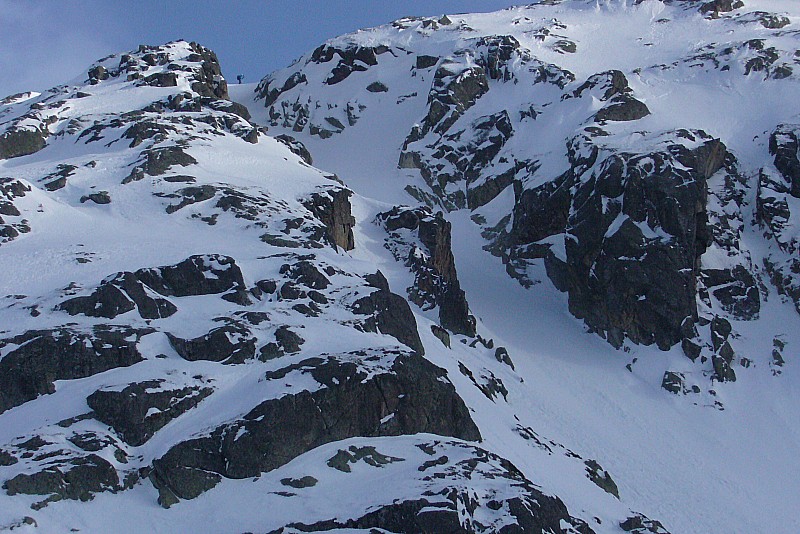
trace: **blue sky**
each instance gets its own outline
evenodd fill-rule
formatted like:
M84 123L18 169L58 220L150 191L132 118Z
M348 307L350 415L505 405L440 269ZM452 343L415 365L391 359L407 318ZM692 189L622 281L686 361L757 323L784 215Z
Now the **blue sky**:
M140 44L158 44L180 38L197 41L217 52L225 75L232 82L238 74L244 74L246 83L256 81L273 70L285 66L326 39L361 28L382 24L407 15L438 15L446 13L481 12L490 11L525 2L504 0L434 0L394 1L372 0L168 0L0 0L0 97L25 90L43 90L68 81L79 75L95 60L107 55L136 48Z

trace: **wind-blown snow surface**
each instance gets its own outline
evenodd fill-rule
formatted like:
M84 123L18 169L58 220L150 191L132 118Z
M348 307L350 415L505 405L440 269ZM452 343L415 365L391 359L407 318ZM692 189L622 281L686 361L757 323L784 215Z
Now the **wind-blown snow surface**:
M232 104L212 51L180 41L107 58L89 68L88 77L39 95L9 99L2 111L2 241L0 245L2 308L0 418L0 528L41 532L270 531L292 524L355 520L384 508L408 502L408 518L445 516L490 531L536 516L531 510L547 509L552 527L571 532L585 520L608 532L633 512L590 481L587 474L605 477L603 469L521 424L504 398L505 386L522 381L510 365L495 358L490 342L452 333L450 350L433 333L435 310L412 308L396 293L413 283L413 275L383 247L389 235L371 222L391 205L350 192L329 174L309 165L294 145L266 135L247 120L247 110ZM526 465L522 472L489 448L503 444ZM572 495L569 512L553 494L565 479ZM214 465L193 465L203 444Z
M367 383L410 352L401 339L366 328L352 304L376 291L366 277L380 269L392 291L405 297L416 276L390 253L393 236L374 221L397 204L415 204L406 185L437 199L418 170L396 168L409 131L426 117L435 68L417 68L416 57L450 58L471 68L470 57L453 53L486 35L511 35L553 74L569 71L563 85L490 82L489 89L454 124L454 129L505 108L516 132L482 177L501 170L503 155L539 160L525 187L549 181L569 168L565 145L605 105L596 94L561 101L596 72L618 68L651 114L635 121L604 124L612 151L646 149L639 131L660 133L678 128L701 128L727 145L748 182L740 243L756 267L775 247L751 224L757 175L769 161L767 138L779 122L798 122L796 74L775 81L769 69L746 73L743 65L759 51L740 44L761 37L779 52L771 67L793 62L799 13L791 1L754 1L715 20L698 15L696 2L567 2L443 19L409 20L335 39L330 46L386 46L394 50L335 84L323 84L335 63L298 63L269 77L280 82L302 69L308 81L280 95L276 105L311 104L305 124L272 118L251 85L230 86L232 100L244 103L268 132L259 131L226 102L218 78L199 72L202 49L180 42L98 62L115 75L92 84L82 78L48 93L11 99L0 112L3 127L47 128L46 147L31 154L0 161L0 173L32 189L11 200L19 215L2 215L15 230L0 247L3 340L36 329L71 328L80 333L109 322L136 328L142 361L82 378L55 381L52 390L0 413L0 449L11 451L18 462L1 467L4 481L83 454L78 437L92 433L104 440L98 453L121 477L131 475L131 489L93 492L91 502L66 499L33 508L47 496L0 493L0 529L15 526L37 532L270 531L292 523L355 519L394 502L463 490L479 508L474 518L459 507L460 520L480 521L490 532L510 523L507 500L535 489L558 497L596 532L620 532L619 523L636 511L663 522L671 532L795 532L800 530L798 464L800 437L798 426L800 319L790 303L764 284L758 320L732 320L736 353L751 361L749 369L736 364L737 382L717 382L708 367L687 359L678 345L667 352L626 342L618 351L569 314L566 296L551 285L541 264L527 266L528 290L510 277L500 259L486 251L486 230L511 212L516 201L511 186L476 210L452 209L452 249L481 340L451 333L449 349L434 335L438 311L411 305L426 359L447 372L434 383L454 386L481 434L481 442L432 434L356 436L320 445L276 468L249 476L223 476L213 488L163 509L147 474L172 447L224 428L233 442L248 438L248 413L261 402L324 390L310 358L332 355L344 364L355 363ZM143 302L111 319L67 313L66 299L91 295L120 271L148 280L142 269L176 265L198 254L206 281L228 280L229 262L232 257L243 275L221 291L179 296L144 284L146 295L174 314L146 318ZM148 384L147 391L193 389L195 395L209 394L139 444L94 418L69 420L91 411L86 400L97 390L119 392L132 383ZM309 197L347 193L327 172L335 172L350 190L355 248L334 245ZM195 360L175 338L195 340L222 325L235 349L225 361ZM595 458L617 483L619 500L587 479L587 461ZM660 387L665 370L682 373L700 392L675 395ZM300 350L262 351L278 340L278 326L302 335ZM285 132L309 147L316 169L272 137ZM788 25L775 31L760 24L753 10L788 13ZM294 270L303 260L328 277L328 286L316 278L305 288ZM775 337L784 344L785 365L776 369L771 354ZM728 265L728 255L712 246L702 262ZM711 44L725 62L694 58ZM494 358L497 346L506 346L516 368ZM159 149L177 147L193 161L173 151L163 171ZM25 342L0 346L0 363ZM394 412L382 415L378 428L392 428ZM153 124L127 136L129 128L149 120ZM712 301L701 314L722 313ZM711 189L722 183L722 171L710 180ZM27 443L39 435L47 445ZM253 355L236 360L251 345ZM520 469L516 475L500 457Z
M534 59L571 72L575 79L563 88L529 83L519 69L520 84L490 80L488 92L476 99L447 133L463 129L480 117L506 109L516 132L494 161L503 156L534 159L540 166L525 187L553 179L568 169L565 144L603 104L596 99L562 102L561 94L568 94L593 75L613 68L624 73L635 96L651 113L637 121L605 124L616 150L641 150L641 132L666 132L680 128L701 129L726 144L746 181L745 201L732 212L745 222L738 245L752 257L752 269L764 279L762 260L776 248L752 223L759 172L771 162L767 141L778 124L799 122L800 86L797 82L798 10L795 2L748 0L744 7L712 17L698 12L699 3L646 1L640 3L608 1L564 1L510 9L491 14L451 15L448 20L410 19L336 38L325 45L342 51L355 46L390 49L337 82L330 77L339 57L328 63L306 55L291 66L264 79L254 99L252 86L232 87L234 99L248 104L256 119L302 140L313 154L315 165L336 172L356 193L392 203L417 203L406 193L408 186L431 192L418 170L397 167L409 132L427 116L435 68L419 68L418 56L433 56L433 62L470 59L455 52L469 48L483 36L512 35ZM798 467L800 428L797 417L800 382L795 360L800 342L800 321L790 302L768 285L761 288L761 311L757 321L734 320L737 354L751 360L750 368L738 367L735 383L707 382L707 373L685 357L679 346L665 352L631 343L616 351L567 312L567 297L553 288L540 264L527 274L535 282L527 291L508 276L500 259L489 254L474 215L483 217L489 228L511 212L515 198L511 186L487 204L472 211L455 209L446 216L453 223L453 247L460 279L473 312L481 321L479 333L508 346L523 382L510 386L507 407L526 425L586 456L598 458L614 477L626 504L660 520L673 532L795 532L800 529ZM577 490L556 471L542 472L525 450L493 429L497 419L475 415L485 437L522 469L537 476L572 507L594 514L605 505ZM675 396L660 387L665 370L683 372L691 382L704 383L702 395ZM775 337L787 341L787 365L776 375L771 356ZM753 69L754 39L776 54L766 69ZM713 246L702 258L704 267L723 267L731 260ZM787 19L780 29L759 22L765 12ZM264 108L264 87L284 90ZM540 115L531 122L519 114L532 104ZM283 82L299 71L307 80L292 87ZM791 67L786 76L771 71L782 64ZM348 122L347 109L356 110L356 120ZM424 138L433 152L436 135ZM376 81L385 88L367 88Z

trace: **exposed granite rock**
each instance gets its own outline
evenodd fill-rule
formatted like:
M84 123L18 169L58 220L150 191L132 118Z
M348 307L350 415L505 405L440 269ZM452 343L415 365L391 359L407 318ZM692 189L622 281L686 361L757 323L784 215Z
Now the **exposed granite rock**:
M416 321L407 301L400 296L385 290L380 289L358 300L353 305L353 312L359 315L367 315L371 317L363 321L362 325L365 330L372 332L378 332L392 336L421 355L425 352L418 333Z
M45 129L33 129L11 128L0 135L0 159L8 159L32 154L44 148L49 132Z
M312 54L310 61L316 63L329 63L337 57L340 58L324 82L328 85L334 85L349 77L353 72L366 71L369 66L377 65L377 56L388 51L387 47L365 47L353 45L341 48L325 44L317 48Z
M637 513L620 523L620 527L623 531L632 533L633 534L670 534L659 521L652 520L641 514Z
M167 332L169 342L178 354L183 358L189 361L203 360L233 364L241 363L246 360L254 358L256 341L247 327L235 321L231 321L227 324L213 329L206 334L192 339L183 339Z
M698 10L702 13L709 13L713 16L717 16L723 12L728 12L744 7L745 3L741 0L712 0L702 4Z
M569 310L618 348L626 337L637 343L657 345L665 350L682 340L681 326L687 317L693 322L697 318L696 283L700 268L700 258L712 240L707 222L707 179L722 167L726 152L724 144L701 133L687 133L696 144L688 146L669 140L657 150L644 154L602 153L589 137L578 136L568 145L572 169L557 179L521 193L514 209L512 229L506 238L508 271L518 276L515 265L543 257L548 274L556 287L569 293ZM557 255L552 248L552 236L564 235L564 252Z
M774 240L780 252L771 254L764 259L764 266L773 284L779 292L792 300L798 313L800 313L800 261L797 256L800 249L800 238L792 221L798 215L790 210L800 196L800 129L800 125L792 124L781 124L770 136L769 151L774 158L772 164L762 168L759 178L756 201L756 216L758 221L766 231L766 235Z
M121 314L137 309L142 318L151 319L161 318L170 316L177 311L177 307L169 301L155 294L140 281L135 273L129 272L122 272L104 280L96 290L89 296L75 297L67 300L58 305L57 309L65 311L71 315L83 314L94 317L114 318Z
M91 454L86 456L75 458L65 465L50 467L32 474L20 474L6 481L3 486L9 495L23 494L32 495L51 495L48 501L67 499L86 501L93 499L93 494L106 491L116 491L120 489L119 479L115 468L109 462L97 455Z
M609 473L602 468L595 460L590 459L585 461L586 471L588 478L595 484L606 492L619 499L619 492L616 484L611 477Z
M462 444L437 442L417 445L421 449L439 457L434 460L427 461L419 467L425 489L420 496L394 499L380 506L362 507L338 517L310 523L295 522L273 531L272 534L287 534L291 532L327 532L345 530L379 532L411 532L425 534L451 533L470 534L486 532L517 533L573 532L583 534L592 534L592 529L582 520L571 517L564 503L556 497L545 495L512 464L503 458L478 448ZM490 480L491 489L474 484L474 480ZM380 460L389 463L403 459L379 455ZM459 460L450 460L450 455L459 456Z
M388 92L388 87L384 84L380 82L376 81L367 86L367 91L374 93Z
M438 67L434 76L434 81L429 96L429 111L423 122L423 128L419 136L424 136L429 130L442 135L451 127L466 110L473 106L478 99L489 90L485 69L479 66L468 66L463 63L445 59Z
M241 271L233 258L216 254L194 255L176 265L137 270L136 277L143 283L161 295L180 297L223 293L222 298L234 303L244 305L250 304L246 288Z
M91 193L88 195L80 197L80 202L83 203L90 201L100 205L107 204L111 203L111 197L107 191L99 191L101 192Z
M56 307L72 315L82 314L94 317L114 318L119 315L136 309L142 318L153 319L169 317L177 311L177 307L163 296L181 297L214 294L222 294L223 299L242 305L251 304L249 299L240 269L231 257L211 254L193 256L175 265L144 269L133 272L122 272L105 279L90 295L70 298Z
M667 391L675 394L679 394L683 392L685 388L684 382L685 378L683 374L681 373L670 371L666 371L663 377L661 387ZM693 358L693 360L697 357Z
M285 134L275 135L275 139L286 145L294 154L300 157L303 161L309 165L313 165L313 160L312 156L304 144L293 137Z

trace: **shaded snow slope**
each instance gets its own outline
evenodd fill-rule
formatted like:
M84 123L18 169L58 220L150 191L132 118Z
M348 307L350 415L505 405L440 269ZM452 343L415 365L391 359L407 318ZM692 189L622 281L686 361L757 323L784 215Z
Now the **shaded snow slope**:
M486 328L472 319L457 287L450 245L451 229L443 219L421 211L414 231L375 226L376 215L391 212L392 204L355 193L331 174L312 166L303 146L259 128L245 107L233 103L214 53L197 44L179 41L106 58L89 68L87 77L25 100L11 99L1 113L5 153L0 161L1 267L5 275L0 282L0 528L46 531L262 531L329 528L448 531L484 532L516 527L531 531L610 532L635 513L598 461L522 425L510 399L522 380L498 340L444 329L441 308L452 303L460 321L486 334ZM414 273L386 248L415 249ZM405 291L424 279L428 288L409 304Z
M524 425L599 461L613 474L623 497L676 532L796 531L800 522L791 502L800 490L791 476L800 444L795 416L799 374L790 360L800 342L791 270L796 241L790 160L797 157L793 137L798 120L797 9L793 2L751 0L727 12L725 2L667 2L553 2L482 14L403 20L333 39L257 85L232 88L234 99L247 104L258 122L303 141L319 166L334 172L358 193L393 204L425 204L444 211L453 228L453 252L472 313L480 319L478 334L506 345L524 382L509 386L508 405ZM659 242L672 243L676 234L663 214L641 217L614 207L615 195L587 187L601 176L630 188L634 176L644 176L672 154L719 140L725 147L717 164L673 162L666 167L704 192L702 217L708 218L708 240L698 251L687 314L695 325L682 344L670 341L665 352L632 336L608 338L617 350L590 331L602 331L580 307L576 292L559 293L553 258L569 263L570 244L580 232L569 226L537 234L522 219L540 206L529 200L561 178L572 195L604 195L596 224L605 238L632 232L625 219L635 222L653 252ZM478 425L522 470L537 468L498 431L486 431L497 422L477 416ZM572 494L582 510L598 508L556 475L550 482L560 495ZM616 175L609 171L618 155L634 162ZM573 199L569 213L595 214ZM560 212L545 210L538 220L548 225ZM722 342L715 335L726 322L733 331ZM725 341L736 355L726 361ZM650 272L659 277L658 262Z

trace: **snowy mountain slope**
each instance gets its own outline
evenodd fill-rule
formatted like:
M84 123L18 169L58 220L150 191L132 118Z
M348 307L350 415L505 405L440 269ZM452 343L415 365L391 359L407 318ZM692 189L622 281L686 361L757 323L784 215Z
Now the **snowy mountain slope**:
M508 403L524 425L600 459L638 508L655 515L676 532L795 531L799 521L792 502L800 489L788 473L797 465L797 372L790 363L798 342L795 183L797 179L797 7L790 1L743 2L547 2L493 13L403 20L333 39L257 85L232 87L234 99L247 105L258 122L303 141L320 167L333 171L358 193L395 204L423 204L447 212L461 287L478 322L478 334L507 345L524 383L509 385ZM506 452L525 471L525 453ZM412 298L416 288L408 277L403 283Z
M233 103L213 52L194 43L179 41L100 60L81 78L42 94L9 99L2 111L2 210L0 340L0 528L39 531L279 531L382 528L388 531L516 531L619 532L619 525L655 524L636 515L597 459L579 453L526 426L507 399L522 380L506 350L487 336L485 326L470 315L451 250L451 226L425 209L408 210L354 193L334 176L311 166L304 146L285 137L271 137L251 121L247 108ZM411 270L401 261L388 249L415 251ZM406 287L418 290L406 300Z

